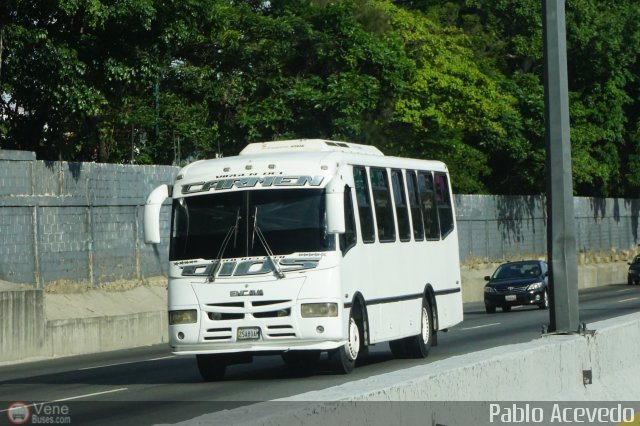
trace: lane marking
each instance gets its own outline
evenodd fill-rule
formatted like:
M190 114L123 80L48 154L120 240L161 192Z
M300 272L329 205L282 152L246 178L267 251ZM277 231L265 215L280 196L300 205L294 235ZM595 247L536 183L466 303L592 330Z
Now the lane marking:
M170 356L161 357L149 359L136 361L131 361L118 363L106 364L102 365L94 366L79 368L78 371L82 370L86 370L102 368L117 366L125 365L129 364L147 362L160 360L172 358L176 357L172 355Z
M149 359L146 361L153 361L162 360L166 359L175 358L175 355L171 355L169 356L161 357Z
M615 291L619 293L622 292L627 292L633 290L631 289L623 289Z
M67 401L95 396L100 395L118 392L127 390L129 388L117 388L119 389L114 389L106 391L98 392L87 394L72 397L64 398L46 402L40 404L47 404L51 403ZM38 404L33 404L36 405Z
M617 303L627 302L628 301L639 300L640 298L640 297L633 297L631 298L625 299L617 301Z
M87 370L101 368L124 365L143 362L145 361L130 361L128 362L116 363L110 364L106 364L102 365L94 366L80 368L77 370Z
M127 390L129 388L117 388L119 389L114 389L106 391L98 392L87 394L52 400L44 402L30 404L26 407L34 407L39 406L72 400L85 398L93 396L101 395L118 392ZM0 410L0 413L7 412L10 410L6 409L4 410Z
M476 326L471 327L461 328L461 330L472 330L477 329L494 326L502 324L500 323L490 323L492 324L488 324Z

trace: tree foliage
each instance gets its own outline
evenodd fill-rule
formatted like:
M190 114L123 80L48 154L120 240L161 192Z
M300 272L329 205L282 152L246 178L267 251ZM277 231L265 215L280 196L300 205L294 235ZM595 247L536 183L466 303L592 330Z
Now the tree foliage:
M176 164L219 154L234 155L249 142L288 138L323 137L377 145L388 154L443 159L450 167L456 192L515 194L533 194L543 192L545 162L541 3L537 0L345 0L339 1L119 0L8 0L0 8L0 148L35 150L40 159ZM640 5L633 0L566 0L572 150L575 190L579 195L638 196L640 177L634 166L640 159L640 86L638 82L640 43Z

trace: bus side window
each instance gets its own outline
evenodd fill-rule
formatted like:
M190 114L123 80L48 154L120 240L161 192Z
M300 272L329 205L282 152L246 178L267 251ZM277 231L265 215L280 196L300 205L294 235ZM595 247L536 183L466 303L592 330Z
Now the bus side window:
M345 233L341 234L339 238L340 246L343 256L349 251L349 249L355 246L357 242L357 238L355 226L355 221L353 203L351 193L351 189L349 186L345 186L344 197L345 221Z
M409 215L404 188L404 181L402 171L397 169L391 171L393 193L396 211L396 216L398 223L400 241L410 241L411 237L411 233Z
M454 224L452 207L447 176L443 173L435 173L435 179L437 199L438 214L440 221L440 230L442 235L444 236L453 230Z
M435 240L440 238L440 232L438 220L438 216L436 196L434 189L433 177L430 172L419 172L419 176L418 185L420 192L422 209L425 229L427 239Z
M354 167L353 170L355 186L355 191L358 208L358 212L360 223L360 230L363 242L366 243L373 243L375 240L375 234L372 208L370 199L366 169L363 167Z
M391 242L395 241L396 237L394 214L391 198L390 186L386 169L378 168L370 168L370 177L374 203L379 242Z
M422 241L424 238L424 228L421 209L420 206L420 198L418 188L416 175L414 171L407 171L407 186L409 197L409 202L413 227L414 241Z

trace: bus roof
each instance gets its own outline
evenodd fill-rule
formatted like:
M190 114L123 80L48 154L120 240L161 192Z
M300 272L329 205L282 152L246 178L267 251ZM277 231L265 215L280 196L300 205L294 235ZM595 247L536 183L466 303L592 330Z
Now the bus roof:
M338 164L345 164L413 169L430 169L434 171L444 171L448 169L441 161L425 160L386 156L377 148L365 145L316 139L293 140L256 143L248 144L238 156L196 161L184 167L178 174L178 180L195 180L245 176L266 173L272 174L291 173L309 174L313 171L323 174L332 174Z
M381 156L385 155L379 149L373 146L329 140L317 139L295 139L291 140L276 141L257 143L250 143L240 152L240 156L255 154L266 154L282 152L320 152L335 151L359 154L377 155Z

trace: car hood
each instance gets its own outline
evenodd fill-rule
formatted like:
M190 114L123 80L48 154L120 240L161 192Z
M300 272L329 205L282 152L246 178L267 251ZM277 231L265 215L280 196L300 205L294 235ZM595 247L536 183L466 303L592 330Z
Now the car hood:
M488 282L488 285L495 287L518 286L524 286L538 282L544 281L543 277L529 277L525 278L519 278L497 279L493 279Z

